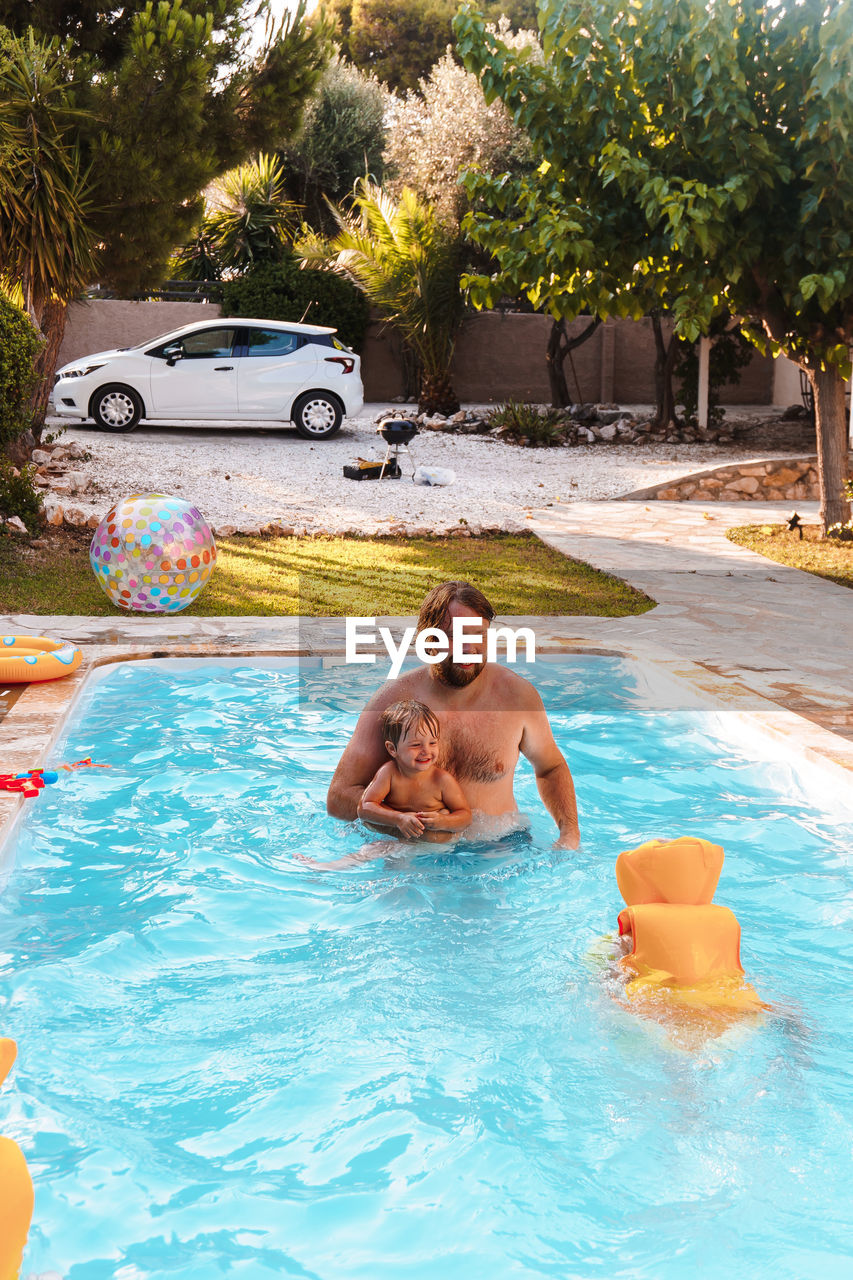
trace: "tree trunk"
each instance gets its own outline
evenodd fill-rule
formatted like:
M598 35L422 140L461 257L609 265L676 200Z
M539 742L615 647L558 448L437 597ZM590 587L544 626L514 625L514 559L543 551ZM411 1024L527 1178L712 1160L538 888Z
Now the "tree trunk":
M421 366L417 354L412 347L400 337L400 354L399 358L403 376L403 393L407 401L418 399L418 392L422 379Z
M419 412L427 415L438 414L449 416L460 410L460 402L453 388L449 373L445 372L430 374L424 371L421 381L418 408Z
M35 368L41 380L36 384L31 400L32 422L33 431L38 434L43 426L55 370L67 320L67 304L56 299L50 299L44 305L40 319L40 327L46 344L35 360Z
M581 333L570 339L567 335L565 319L554 320L549 335L546 357L546 361L552 408L559 409L567 407L572 403L565 376L564 362L570 352L588 340L601 324L601 319L597 316ZM582 400L581 387L577 386L578 396Z
M654 372L656 399L656 415L654 421L655 427L664 427L678 422L675 412L675 398L673 384L673 376L678 346L678 338L672 334L667 345L664 339L660 315L652 314L651 318L655 340L656 356Z
M546 363L552 407L558 409L567 407L572 403L565 376L564 360L567 353L565 345L567 339L564 319L553 320L548 340L546 356Z
M851 512L850 503L844 495L844 483L848 473L848 427L845 406L845 385L840 372L835 365L824 370L808 367L807 372L813 393L816 421L818 468L821 507L820 511L824 536L830 525L848 522Z

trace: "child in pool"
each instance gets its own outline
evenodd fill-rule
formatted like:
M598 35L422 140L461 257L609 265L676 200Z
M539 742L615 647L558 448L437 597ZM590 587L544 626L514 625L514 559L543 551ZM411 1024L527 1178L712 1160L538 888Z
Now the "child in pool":
M393 703L384 711L381 722L384 741L390 760L382 765L364 792L358 807L359 817L372 825L396 829L401 839L446 843L458 832L470 825L472 816L459 784L453 776L437 766L440 729L437 717L425 704L412 700Z
M411 699L391 704L382 715L381 723L385 746L390 759L382 765L363 793L358 809L358 816L370 825L395 832L399 840L446 843L471 824L472 815L457 779L437 765L440 728L436 715L424 704ZM389 853L388 840L367 845L357 853L332 862L319 863L298 854L299 860L317 869L333 869L366 861Z

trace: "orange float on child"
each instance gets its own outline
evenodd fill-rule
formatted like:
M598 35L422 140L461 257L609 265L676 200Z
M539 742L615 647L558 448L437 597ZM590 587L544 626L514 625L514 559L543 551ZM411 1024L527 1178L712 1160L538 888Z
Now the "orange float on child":
M712 903L725 856L721 847L697 837L682 837L671 841L653 840L619 855L616 865L617 882L627 906L619 915L619 935L630 936L632 949L619 961L624 970L635 975L626 988L627 997L665 1003L667 1007L715 1008L738 1012L756 1012L767 1007L744 980L740 956L740 925L730 909Z
M13 1140L0 1137L0 1280L17 1280L34 1207L33 1185L22 1151ZM0 1084L6 1076L16 1056L15 1041L0 1038Z

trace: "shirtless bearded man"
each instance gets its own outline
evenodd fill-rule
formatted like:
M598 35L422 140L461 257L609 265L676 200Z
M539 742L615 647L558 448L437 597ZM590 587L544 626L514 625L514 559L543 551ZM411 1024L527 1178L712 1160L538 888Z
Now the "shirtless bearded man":
M575 796L570 770L554 740L540 696L529 682L510 669L485 661L486 635L495 611L481 592L466 582L448 582L435 588L425 597L418 620L418 632L437 627L451 637L454 617L480 619L480 630L466 628L465 652L481 658L480 662L454 663L451 654L439 663L421 666L382 686L364 709L332 779L327 798L328 813L343 820L355 820L362 792L387 758L380 726L381 713L392 703L410 698L428 705L438 717L441 727L441 767L458 779L471 809L490 816L517 813L512 781L520 752L533 766L541 799L559 827L558 847L575 848L580 843Z

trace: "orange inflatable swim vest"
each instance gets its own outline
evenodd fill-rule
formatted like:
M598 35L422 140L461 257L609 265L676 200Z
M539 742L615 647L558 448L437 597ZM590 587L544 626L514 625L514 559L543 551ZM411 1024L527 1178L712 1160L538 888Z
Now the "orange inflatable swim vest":
M653 840L619 855L616 864L617 883L627 907L618 916L620 936L630 936L631 950L619 961L624 970L634 975L625 990L630 999L664 1000L669 1006L728 1009L733 1012L755 1012L767 1007L745 981L740 958L740 925L730 909L712 903L725 856L721 847L697 837L682 837L671 841Z
M17 1280L33 1211L34 1199L33 1185L23 1154L17 1144L11 1140L0 1137L0 1280ZM16 1056L15 1041L0 1038L0 1083L5 1078Z

